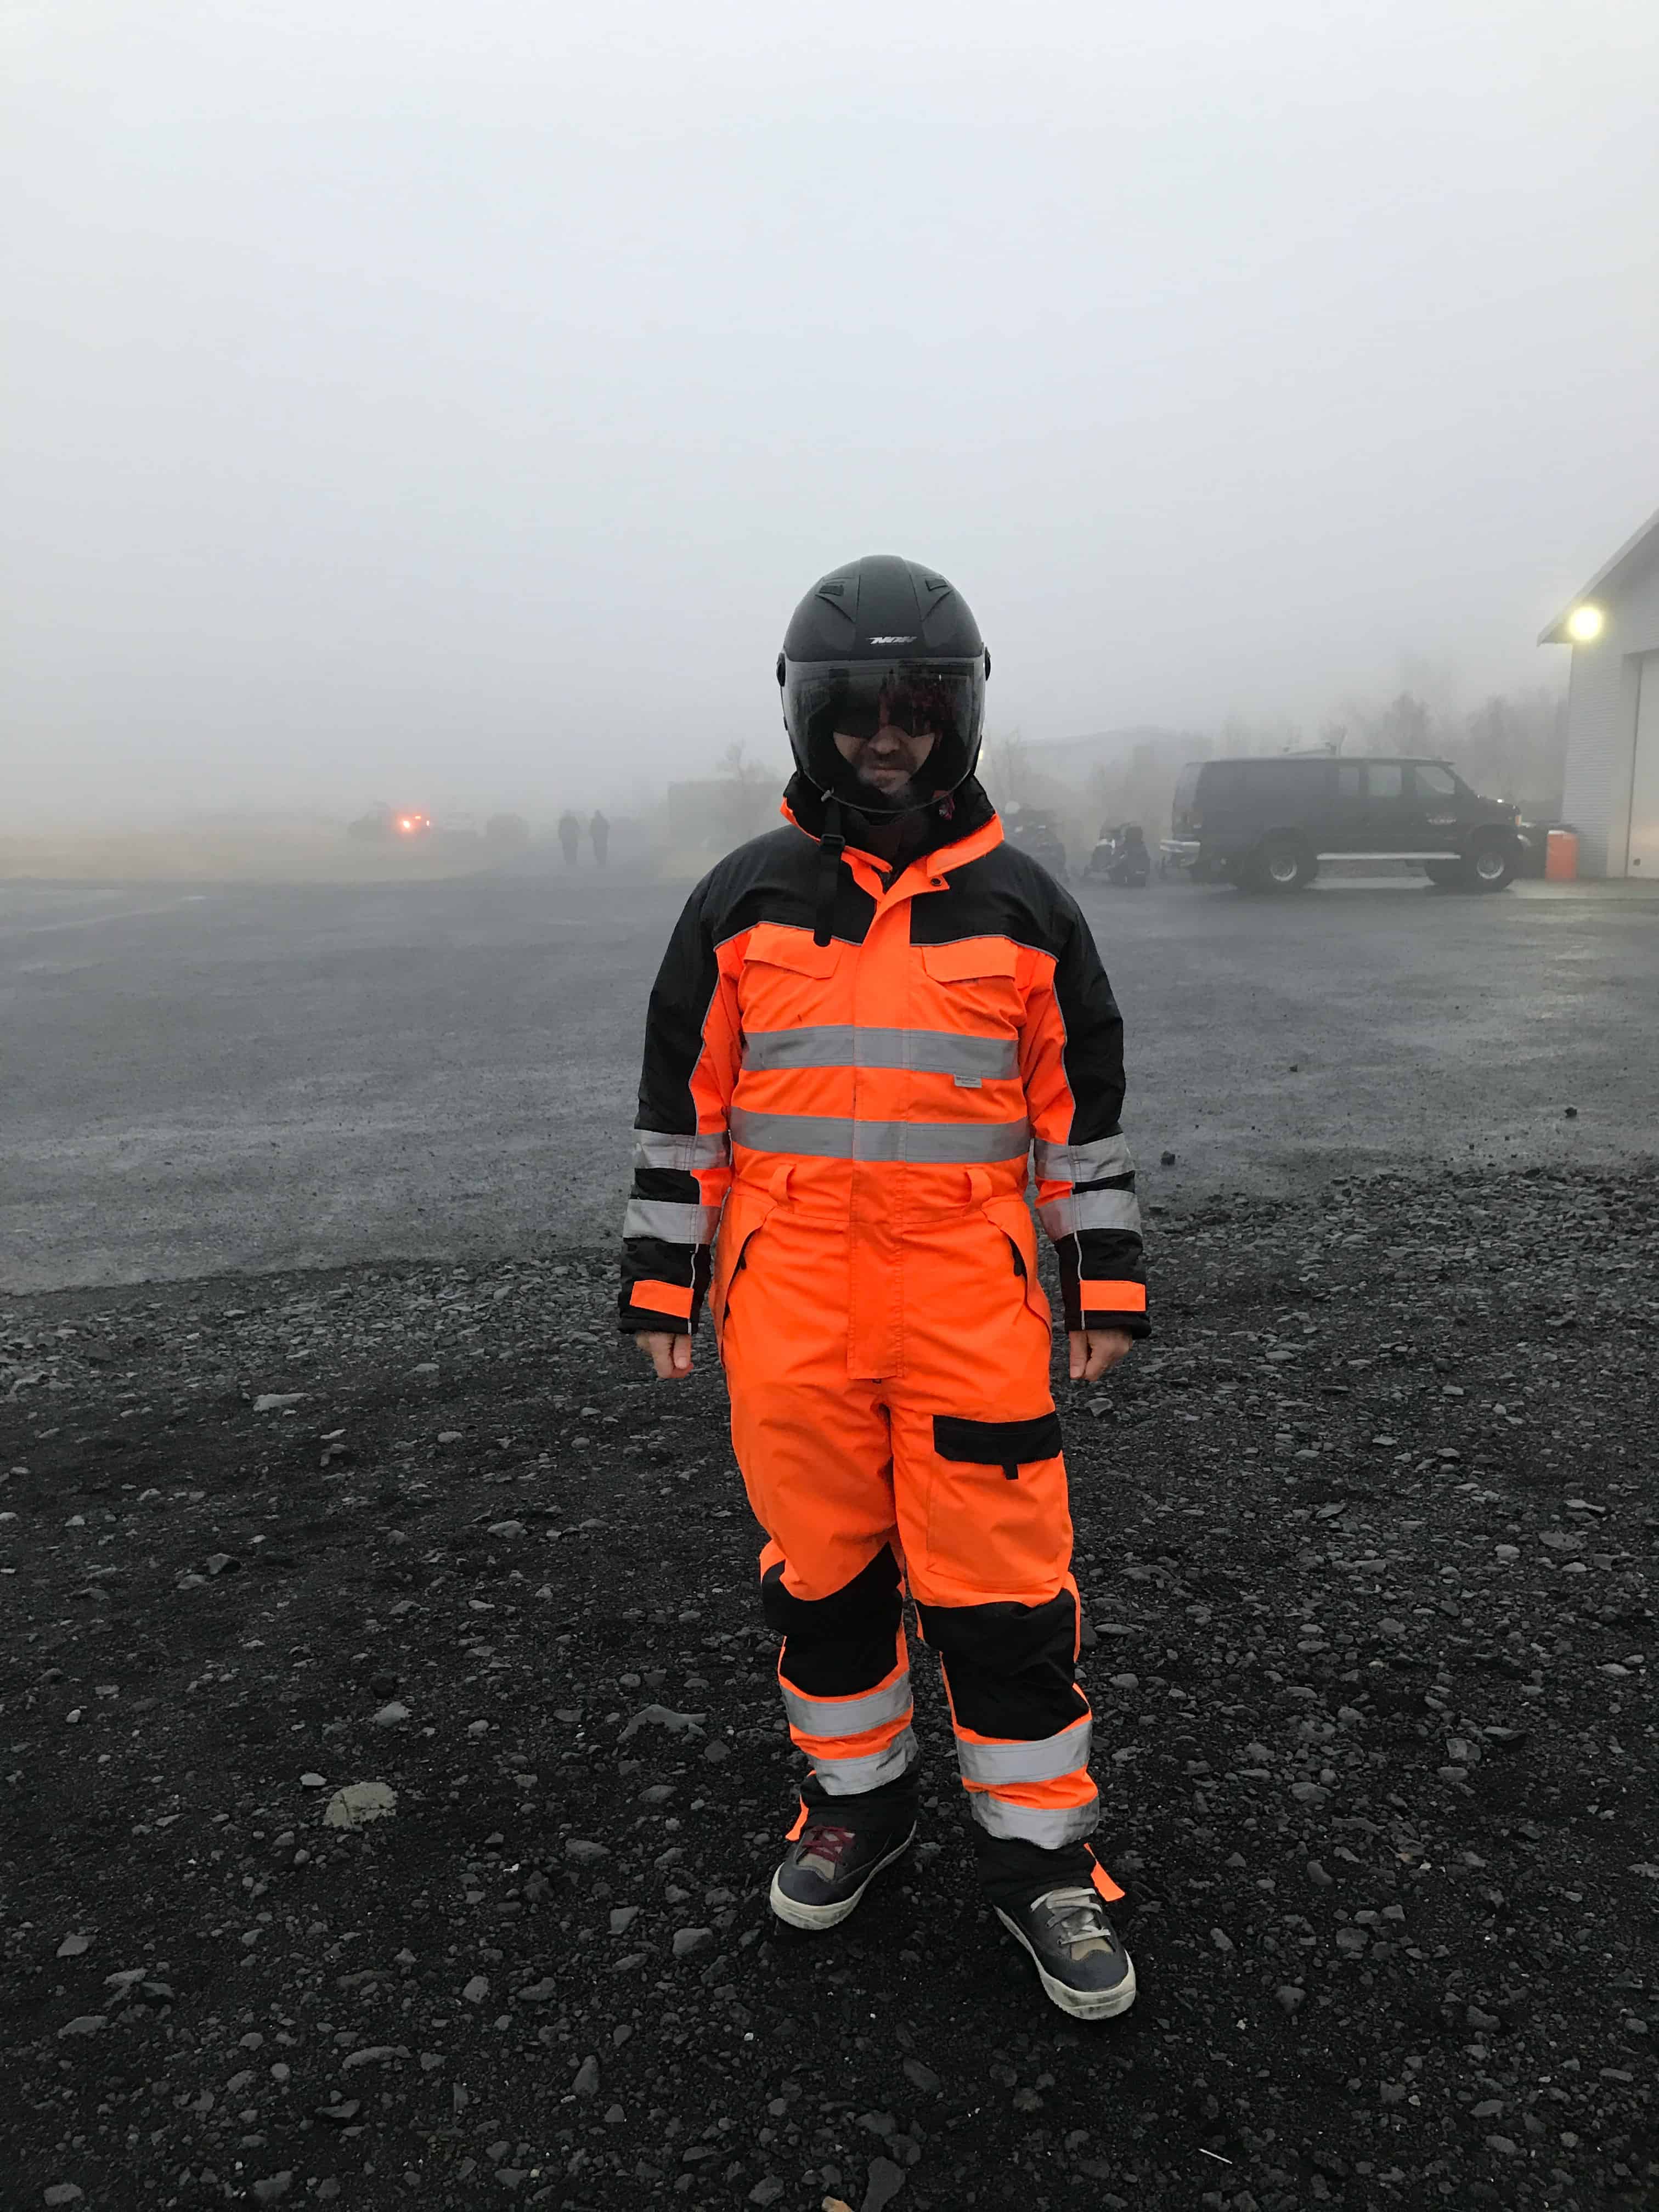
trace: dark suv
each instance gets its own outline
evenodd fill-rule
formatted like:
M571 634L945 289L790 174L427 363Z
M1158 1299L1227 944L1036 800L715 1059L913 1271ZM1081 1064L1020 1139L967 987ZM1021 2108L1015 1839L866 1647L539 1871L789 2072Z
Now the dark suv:
M1431 882L1444 888L1496 891L1505 888L1517 871L1526 846L1516 808L1478 796L1444 762L1417 758L1344 758L1321 754L1214 760L1187 765L1176 783L1171 836L1160 846L1164 866L1186 866L1200 879L1219 875L1247 890L1292 890L1312 883L1322 861L1379 860L1421 863Z

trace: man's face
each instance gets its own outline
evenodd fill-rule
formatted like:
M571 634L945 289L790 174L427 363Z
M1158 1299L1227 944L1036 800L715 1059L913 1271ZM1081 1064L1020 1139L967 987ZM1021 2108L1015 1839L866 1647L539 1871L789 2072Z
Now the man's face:
M925 804L930 793L915 781L938 742L932 732L912 733L884 720L872 736L864 739L836 732L834 738L838 751L854 769L855 779L884 807L898 808Z

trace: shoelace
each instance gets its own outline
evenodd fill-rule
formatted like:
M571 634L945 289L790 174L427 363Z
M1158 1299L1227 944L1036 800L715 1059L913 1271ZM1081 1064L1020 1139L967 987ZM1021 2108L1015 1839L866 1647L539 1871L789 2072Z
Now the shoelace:
M854 1841L854 1832L840 1826L814 1823L804 1831L798 1847L802 1863L810 1856L823 1864L831 1879L838 1874L840 1860Z
M1114 1935L1106 1919L1100 1899L1094 1891L1079 1887L1055 1889L1036 1900L1038 1908L1047 1912L1060 1940L1075 1955L1092 1944L1109 1951L1114 1948Z

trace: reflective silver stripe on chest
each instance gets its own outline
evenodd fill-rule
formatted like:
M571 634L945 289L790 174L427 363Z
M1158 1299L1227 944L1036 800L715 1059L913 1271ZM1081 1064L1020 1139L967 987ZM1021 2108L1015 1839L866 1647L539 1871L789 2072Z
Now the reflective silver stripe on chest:
M742 1064L745 1072L805 1067L846 1067L903 1070L981 1079L1011 1079L1018 1073L1018 1040L907 1029L836 1024L774 1031L744 1032Z
M905 1162L932 1164L973 1164L1023 1158L1030 1145L1030 1125L1024 1118L1012 1121L953 1123L867 1121L841 1117L772 1114L733 1108L730 1119L733 1141L753 1151L862 1162Z

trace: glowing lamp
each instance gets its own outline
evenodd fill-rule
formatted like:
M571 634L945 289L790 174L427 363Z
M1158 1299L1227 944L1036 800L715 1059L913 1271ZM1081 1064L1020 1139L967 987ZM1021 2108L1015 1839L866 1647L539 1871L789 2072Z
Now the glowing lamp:
M1575 608L1568 617L1566 627L1569 635L1574 642L1586 644L1595 641L1601 635L1605 623L1605 617L1601 609L1591 604L1584 604Z

